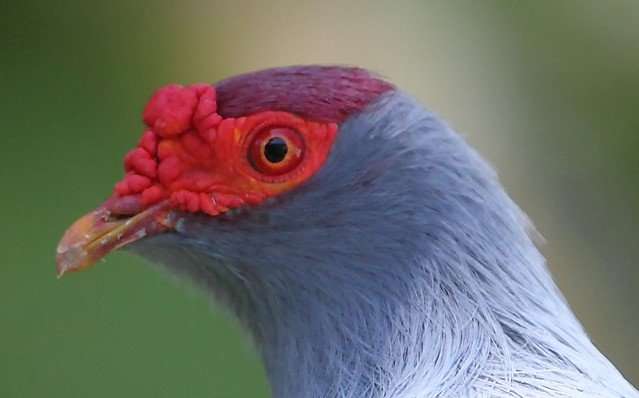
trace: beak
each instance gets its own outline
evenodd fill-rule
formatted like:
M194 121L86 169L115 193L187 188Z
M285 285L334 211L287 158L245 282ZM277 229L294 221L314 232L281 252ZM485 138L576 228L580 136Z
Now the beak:
M172 229L174 224L174 214L169 205L168 201L159 202L134 215L122 216L111 212L105 205L109 199L95 210L78 219L64 234L57 248L56 263L56 270L58 278L68 272L77 271L88 267L109 253L127 244L148 236Z

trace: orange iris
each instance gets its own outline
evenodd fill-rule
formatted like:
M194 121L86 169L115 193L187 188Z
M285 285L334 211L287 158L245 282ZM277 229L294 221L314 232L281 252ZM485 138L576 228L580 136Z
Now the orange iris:
M303 159L304 153L304 143L300 134L292 128L283 126L267 126L254 134L248 148L248 154L249 162L255 170L267 176L281 176L291 171L297 167Z

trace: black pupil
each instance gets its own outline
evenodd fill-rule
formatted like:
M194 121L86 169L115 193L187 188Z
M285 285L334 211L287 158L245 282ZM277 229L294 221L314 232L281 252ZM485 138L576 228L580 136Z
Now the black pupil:
M269 139L264 148L264 154L267 160L272 163L277 163L283 160L286 155L288 150L287 145L285 140L280 137L273 137Z

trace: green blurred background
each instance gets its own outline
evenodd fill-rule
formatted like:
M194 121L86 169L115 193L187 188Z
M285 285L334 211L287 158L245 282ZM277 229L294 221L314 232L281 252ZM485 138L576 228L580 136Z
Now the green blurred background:
M129 254L115 253L89 271L56 280L53 265L55 246L66 226L105 197L121 174L121 157L141 133L140 110L152 90L169 82L215 81L233 74L283 64L314 63L356 64L379 71L442 115L498 168L505 187L532 218L549 243L542 249L561 288L598 346L634 384L639 384L639 266L639 1L486 2L315 2L302 5L298 2L116 1L16 1L0 4L0 209L2 216L0 234L0 396L7 397L180 397L268 397L268 388L262 367L243 333L222 310L212 310L206 297L183 283L172 281Z

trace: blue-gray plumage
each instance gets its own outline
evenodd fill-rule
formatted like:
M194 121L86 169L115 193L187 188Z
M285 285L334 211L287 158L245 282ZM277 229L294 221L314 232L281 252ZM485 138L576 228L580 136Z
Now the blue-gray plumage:
M408 95L396 90L387 91L341 121L338 135L323 166L303 184L259 205L245 206L213 218L205 214L183 214L172 232L153 235L128 245L126 249L193 280L229 307L247 328L262 355L275 397L601 397L639 397L636 391L591 342L556 287L535 244L536 233L529 220L498 184L494 171L450 128Z

